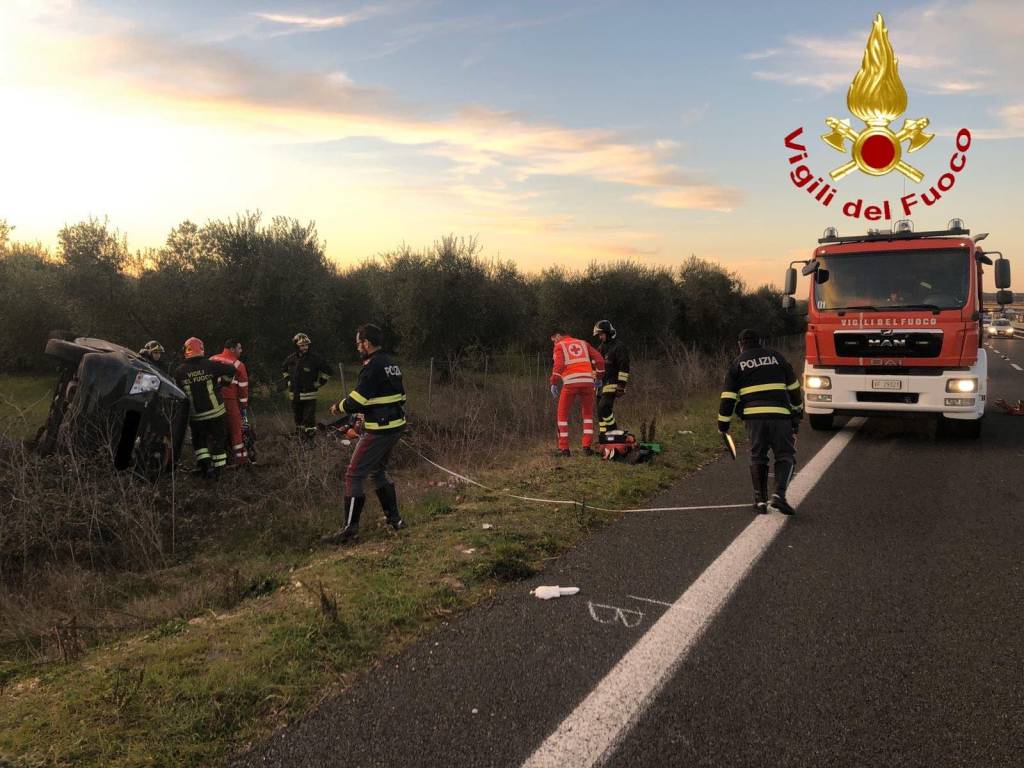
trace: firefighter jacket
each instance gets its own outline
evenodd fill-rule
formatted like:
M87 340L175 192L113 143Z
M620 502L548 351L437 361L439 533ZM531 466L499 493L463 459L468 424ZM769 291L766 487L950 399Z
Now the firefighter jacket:
M232 380L221 387L220 394L223 400L236 400L240 408L244 409L248 406L249 388L249 379L246 366L241 360L237 358L231 350L225 348L221 353L211 356L211 360L232 365L234 369L234 374Z
M404 409L406 398L401 369L387 354L377 350L364 360L355 387L338 405L339 409L349 414L364 414L364 427L368 432L377 433L392 431L402 427L406 423Z
M203 357L195 357L185 361L176 369L175 378L178 384L188 396L191 411L190 416L191 421L204 421L221 417L225 414L225 408L218 391L221 378L231 379L236 371L232 365Z
M760 346L744 350L730 365L721 395L718 420L720 430L727 431L734 411L742 419L798 419L802 417L803 409L800 384L791 365L776 351Z
M550 383L554 385L570 385L587 384L594 386L595 378L602 378L604 374L605 362L600 352L587 342L567 336L554 343L553 352L553 366Z
M293 400L316 400L318 391L329 379L331 375L329 368L320 356L309 350L305 355L297 351L287 357L282 366L282 374L285 387Z
M630 369L629 353L624 343L616 338L601 344L600 352L604 358L604 383L601 389L601 394L615 393L618 387L624 388L629 383Z

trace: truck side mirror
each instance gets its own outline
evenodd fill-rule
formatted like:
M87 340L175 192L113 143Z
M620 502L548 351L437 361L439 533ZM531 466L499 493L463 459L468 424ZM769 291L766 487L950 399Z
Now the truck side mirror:
M786 272L783 293L791 297L796 291L797 278L796 269L792 267L789 267Z
M823 284L828 281L830 275L829 270L825 269L818 269L815 273L815 282L818 284Z
M804 276L808 276L814 272L819 268L820 264L816 259L812 259L807 262L801 270L801 272Z
M787 295L782 297L782 306L785 311L790 313L794 311L796 303L795 299L791 295Z
M1009 260L1001 257L995 261L995 285L997 289L1009 289L1011 286L1011 273Z
M1008 290L999 290L996 294L996 301L1001 306L1005 306L1013 303L1014 295L1012 291Z

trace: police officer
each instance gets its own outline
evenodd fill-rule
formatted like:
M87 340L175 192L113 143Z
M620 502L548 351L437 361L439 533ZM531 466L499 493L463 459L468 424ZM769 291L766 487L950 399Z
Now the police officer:
M362 433L353 452L345 475L344 524L336 533L322 537L321 542L332 544L348 543L357 537L360 517L365 501L366 484L374 489L389 525L396 531L406 526L399 512L395 487L386 472L388 460L403 431L405 423L404 407L406 400L401 368L381 349L383 334L379 327L369 324L358 327L355 344L364 362L355 387L340 403L331 405L331 413L359 414L362 418Z
M316 352L312 351L310 338L304 333L299 332L292 338L297 350L287 357L282 366L282 385L288 393L292 405L295 424L298 435L308 445L313 443L316 432L316 407L318 391L330 378L331 373L325 362Z
M779 352L763 346L756 331L746 328L739 336L740 355L730 364L721 396L718 420L719 430L728 432L733 412L737 413L745 423L751 446L750 470L755 494L754 512L765 515L771 509L791 516L795 511L786 500L786 492L795 468L796 435L803 412L800 384L791 366ZM768 453L770 449L774 456L775 490L768 500Z
M626 386L629 382L630 366L628 350L623 342L617 338L617 331L608 320L600 320L594 326L592 333L600 342L599 350L605 361L604 379L599 391L597 410L599 426L599 442L613 441L623 434L617 423L613 412L615 400L625 395Z

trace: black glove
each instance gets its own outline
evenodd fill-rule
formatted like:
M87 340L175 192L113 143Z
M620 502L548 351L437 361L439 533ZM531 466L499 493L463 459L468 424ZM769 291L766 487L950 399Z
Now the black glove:
M718 421L718 429L723 433L727 433L730 428L730 422L726 421Z

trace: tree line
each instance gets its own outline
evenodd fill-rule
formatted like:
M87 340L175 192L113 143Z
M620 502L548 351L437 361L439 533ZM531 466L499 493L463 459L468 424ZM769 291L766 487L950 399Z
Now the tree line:
M61 228L53 252L37 243L17 242L14 228L0 218L0 372L48 370L43 350L49 330L62 329L105 338L137 349L149 339L159 340L173 358L186 337L197 335L215 352L226 338L241 338L255 376L269 377L292 348L291 337L305 331L328 361L351 361L354 357L354 331L360 323L373 322L384 328L388 346L409 361L439 358L450 363L468 355L505 352L548 353L550 329L559 324L587 339L596 319L610 318L637 355L656 356L681 343L713 351L732 341L741 328L751 326L772 337L800 331L802 320L781 310L779 292L767 285L750 291L740 276L718 265L690 255L674 268L649 266L633 261L591 264L581 271L555 267L528 274L511 261L484 258L477 238L448 235L419 250L405 244L349 267L330 262L314 224L277 216L266 222L258 211L200 225L186 220L171 230L162 248L131 252L125 235L105 221L93 218Z

